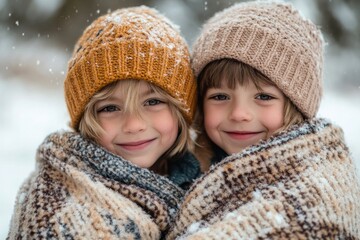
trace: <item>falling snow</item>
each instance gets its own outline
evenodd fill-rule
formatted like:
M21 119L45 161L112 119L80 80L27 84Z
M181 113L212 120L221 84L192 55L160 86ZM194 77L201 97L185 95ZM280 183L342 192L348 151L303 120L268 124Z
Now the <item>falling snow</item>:
M21 19L16 20L16 14L8 12L9 24L2 28L7 30L4 35L0 35L2 51L0 65L0 106L2 110L0 117L0 131L1 135L0 142L0 157L2 164L0 170L0 182L6 182L6 188L2 188L2 192L0 196L0 239L5 239L12 211L16 193L20 185L28 174L34 169L35 155L36 148L49 133L61 129L68 129L67 123L69 121L62 89L63 80L66 75L66 65L72 50L47 46L55 38L45 33L34 35L37 43L33 43L28 39L31 34L26 30L21 28L25 25ZM360 171L360 140L358 136L360 132L360 126L354 119L360 119L360 110L358 106L360 101L360 85L356 84L355 88L358 92L349 94L338 92L336 88L325 86L323 99L318 116L328 118L343 128L345 137L357 165L358 174ZM334 70L339 68L339 63L348 63L340 67L344 73L353 65L358 67L359 63L358 56L350 58L352 52L341 51L345 55L337 55L333 60L329 59L325 84L329 84L333 78L342 75ZM350 9L341 9L336 16L342 21L346 21L347 27L352 28L357 27L353 15L346 19L340 17ZM268 217L273 217L278 224L283 224L285 219L281 214L269 213ZM193 19L176 8L180 13L176 17L193 24ZM98 6L92 10L95 14L89 14L92 19L106 10ZM74 7L70 15L65 16L65 20L69 20L76 14L85 14ZM203 2L199 1L199 8L207 11L210 7L207 1ZM154 31L149 38L155 42L162 34ZM260 191L256 190L251 195L259 200L263 197ZM202 224L194 223L189 230L196 231ZM10 33L16 30L25 31L16 33L18 40L12 38ZM121 24L121 18L115 18L111 20ZM168 49L174 49L174 44L167 44ZM186 35L190 29L184 28L182 32ZM327 179L321 179L324 185L328 184ZM148 18L141 20L145 23L149 22ZM30 68L35 72L26 72ZM169 22L176 29L180 28ZM216 5L220 5L220 1L216 1ZM110 7L106 12L111 13ZM168 13L174 9L167 9ZM185 13L189 10L185 8ZM233 217L230 213L229 217Z

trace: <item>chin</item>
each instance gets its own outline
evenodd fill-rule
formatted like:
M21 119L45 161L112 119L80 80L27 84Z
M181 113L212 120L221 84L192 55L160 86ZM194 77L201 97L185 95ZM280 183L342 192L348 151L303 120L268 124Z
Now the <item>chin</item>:
M132 163L141 168L147 168L147 169L151 168L154 164L140 164Z

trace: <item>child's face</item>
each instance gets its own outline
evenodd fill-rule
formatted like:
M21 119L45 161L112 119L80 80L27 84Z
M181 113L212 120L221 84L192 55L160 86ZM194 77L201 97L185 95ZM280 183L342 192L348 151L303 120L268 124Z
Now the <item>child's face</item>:
M117 85L113 94L108 99L100 101L96 104L96 108L100 125L105 131L98 140L101 145L111 152L118 155L140 167L149 168L157 161L159 157L167 151L175 143L178 133L178 121L172 114L166 99L159 94L152 91L145 82L140 82L139 93L139 100L140 104L137 109L139 114L124 112L125 97L124 94L124 86L121 82Z
M242 86L237 84L235 89L230 89L223 82L220 88L211 88L206 91L204 102L204 120L205 130L211 140L228 154L237 153L247 147L271 136L277 130L283 126L284 106L285 98L283 94L277 87L270 85L260 84L261 90L258 90L251 80L248 85Z

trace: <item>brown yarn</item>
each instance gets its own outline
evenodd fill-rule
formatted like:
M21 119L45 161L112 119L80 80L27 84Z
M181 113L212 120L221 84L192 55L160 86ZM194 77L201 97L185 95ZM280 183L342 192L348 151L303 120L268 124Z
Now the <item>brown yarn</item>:
M322 94L323 52L324 41L321 33L314 24L300 16L300 13L287 3L268 1L254 1L237 4L218 13L205 24L199 37L193 47L193 66L196 77L209 62L224 58L231 58L245 63L255 68L271 79L298 108L308 119L314 117L319 107Z

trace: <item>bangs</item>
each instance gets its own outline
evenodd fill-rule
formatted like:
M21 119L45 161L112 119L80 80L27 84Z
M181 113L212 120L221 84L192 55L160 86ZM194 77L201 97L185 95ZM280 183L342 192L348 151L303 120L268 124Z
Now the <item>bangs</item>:
M264 83L272 85L276 85L272 81L259 71L248 65L239 61L232 59L221 59L208 63L200 74L198 78L199 84L199 91L201 96L203 96L209 88L220 88L224 84L231 89L235 89L236 85L245 86L252 82L253 82L258 89L261 89L260 84Z
M119 86L118 90L122 96L124 96L125 101L124 102L124 107L123 111L128 114L140 116L140 106L142 106L142 100L140 88L142 83L146 83L146 90L150 93L155 93L168 100L169 96L165 91L158 87L146 81L137 80L133 80L124 80L118 81L112 86L108 86L108 89L105 88L103 92L106 92L106 97L110 97L115 91L114 89Z

